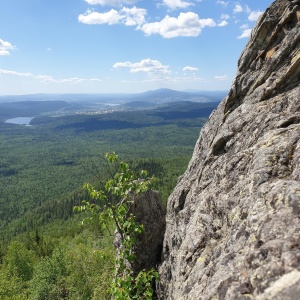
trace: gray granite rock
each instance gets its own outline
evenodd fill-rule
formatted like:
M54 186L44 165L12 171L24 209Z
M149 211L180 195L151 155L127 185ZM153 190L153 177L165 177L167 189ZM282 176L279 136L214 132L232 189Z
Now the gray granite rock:
M202 129L189 165L168 201L166 221L166 230L163 248L163 261L159 269L161 279L158 285L159 298L172 300L189 299L193 300L220 299L300 299L299 285L300 279L300 98L300 1L276 0L259 19L239 60L237 74L228 95L210 117L209 121Z
M144 225L144 232L138 236L135 245L134 250L136 257L135 261L131 264L131 268L136 274L142 270L149 270L157 267L161 260L161 254L166 222L165 220L166 210L163 204L160 196L158 192L151 190L147 192L133 197L134 201L129 211L135 215L137 223ZM114 245L118 250L121 246L121 238L119 234L115 233Z

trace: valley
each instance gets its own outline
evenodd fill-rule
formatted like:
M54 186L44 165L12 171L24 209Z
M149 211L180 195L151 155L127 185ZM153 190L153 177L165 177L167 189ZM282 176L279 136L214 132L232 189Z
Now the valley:
M0 261L7 261L7 256L15 254L16 249L12 248L15 243L22 243L17 247L25 247L25 253L34 253L35 259L31 265L34 271L42 262L41 257L52 260L58 244L62 247L64 255L73 251L67 249L79 237L81 247L94 248L88 243L104 243L110 253L114 253L111 242L98 240L99 226L78 226L83 216L73 213L73 207L81 204L83 200L89 200L88 193L81 187L88 182L99 188L111 174L104 157L104 153L114 151L135 169L146 169L158 178L155 188L159 191L165 204L180 175L184 172L190 159L201 128L220 101L203 102L159 100L144 104L140 102L119 103L115 106L102 107L98 112L98 103L86 110L87 104L69 104L65 101L33 101L1 102L0 145ZM6 123L7 118L17 118L22 117L31 117L30 126ZM19 293L39 293L33 286L29 292L24 286ZM38 241L43 240L43 243L33 242L34 236L38 236ZM103 269L109 272L105 276L111 276L108 265ZM17 278L16 284L28 284ZM1 286L1 277L6 278L0 269L0 288ZM94 283L90 288L92 292L98 284ZM33 271L31 278L39 275ZM98 257L100 266L104 261ZM76 113L69 108L76 107ZM57 283L53 283L53 288L57 288ZM92 299L87 296L80 299ZM75 275L70 271L69 277Z

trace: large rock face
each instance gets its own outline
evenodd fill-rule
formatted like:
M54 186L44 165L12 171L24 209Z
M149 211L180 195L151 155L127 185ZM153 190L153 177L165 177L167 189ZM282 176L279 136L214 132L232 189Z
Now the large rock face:
M159 269L161 280L159 286L159 299L196 299L299 299L300 293L300 118L300 1L277 0L267 10L254 28L250 39L238 62L238 71L229 94L221 103L201 132L194 151L192 159L185 173L180 179L168 202L162 264Z

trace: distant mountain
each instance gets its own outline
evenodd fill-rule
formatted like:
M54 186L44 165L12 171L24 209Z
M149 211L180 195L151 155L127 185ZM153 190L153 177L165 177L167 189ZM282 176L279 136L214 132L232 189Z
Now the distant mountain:
M88 94L38 94L18 95L0 96L0 103L6 102L27 101L56 101L77 102L81 102L102 103L106 101L114 101L118 103L122 103L134 101L142 101L146 100L167 102L180 101L182 100L191 101L203 102L218 101L227 95L227 91L179 91L170 89L162 88L164 89L151 90L141 93L110 93ZM216 101L216 97L218 98Z
M195 91L191 92L183 91L178 91L170 89L159 89L157 90L152 90L142 93L133 95L131 99L133 101L142 101L150 103L154 104L158 104L172 102L186 101L197 102L219 102L227 95L227 91Z
M151 90L147 91L143 93L140 93L139 96L141 97L145 96L146 97L159 97L180 96L184 96L188 93L185 92L173 90L172 89L162 88L163 89Z
M190 92L182 91L178 91L170 89L159 89L147 91L143 93L129 94L78 94L39 94L27 95L5 96L0 96L0 120L17 117L34 117L41 114L50 113L53 115L69 115L77 113L96 113L102 111L131 110L139 109L154 108L166 103L180 102L187 101L197 103L209 103L213 102L218 103L226 96L227 92L223 91L196 91Z

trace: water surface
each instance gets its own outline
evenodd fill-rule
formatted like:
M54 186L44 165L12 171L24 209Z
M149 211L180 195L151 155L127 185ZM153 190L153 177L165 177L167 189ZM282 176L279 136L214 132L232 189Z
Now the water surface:
M25 125L29 126L31 121L34 118L32 117L18 117L16 118L12 118L5 121L5 123L15 124L20 125Z

